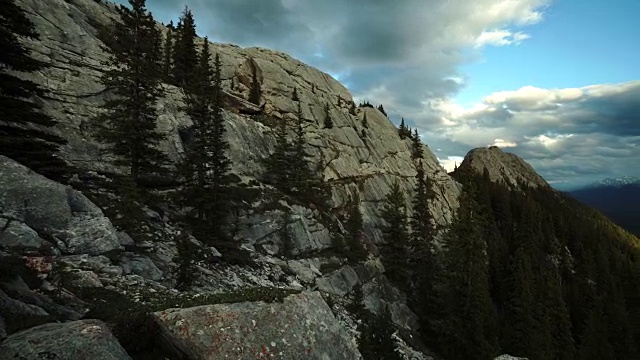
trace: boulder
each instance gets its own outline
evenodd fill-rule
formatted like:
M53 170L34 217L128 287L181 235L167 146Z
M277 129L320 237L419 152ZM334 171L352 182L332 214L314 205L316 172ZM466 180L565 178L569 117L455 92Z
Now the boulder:
M163 277L163 273L147 256L131 253L124 253L120 259L119 264L122 268L126 276L131 274L138 275L146 279L157 281L161 280Z
M42 239L38 234L38 233L22 222L14 221L0 218L0 248L2 248L13 253L23 255L56 255L52 245L52 244Z
M68 187L50 180L36 173L16 162L4 156L0 156L0 214L6 219L12 219L13 229L25 235L26 239L21 241L24 245L33 246L44 245L36 236L36 232L39 238L55 239L58 246L63 253L88 253L94 255L122 250L118 241L115 229L109 219L105 217L100 209L80 193Z
M21 301L9 297L4 291L0 290L0 319L4 319L0 323L0 333L10 333L24 329L33 326L40 325L52 320L53 318L48 312L38 306L27 304Z
M332 294L340 296L344 296L352 290L353 286L359 283L360 281L357 274L351 266L345 266L325 277L319 278L315 281L319 290Z
M209 305L185 309L170 309L152 314L163 336L174 347L191 359L239 359L260 358L307 359L361 359L355 340L337 320L318 292L305 292L286 297L281 303L249 302L230 304Z
M19 359L90 359L113 360L126 360L131 359L103 322L96 320L83 320L74 322L45 324L8 336L0 345L0 360Z

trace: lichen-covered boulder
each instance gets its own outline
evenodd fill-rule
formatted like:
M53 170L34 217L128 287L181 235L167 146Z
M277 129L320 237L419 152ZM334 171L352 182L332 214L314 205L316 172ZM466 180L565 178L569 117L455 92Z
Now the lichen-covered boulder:
M83 320L74 322L45 324L8 336L0 345L0 360L19 359L90 359L113 360L126 360L131 359L115 338L110 332L105 324L97 320Z
M355 340L337 320L318 292L304 292L283 298L282 303L249 302L211 305L182 309L170 309L152 314L161 333L172 346L191 359L247 359L251 358L306 359L361 359Z

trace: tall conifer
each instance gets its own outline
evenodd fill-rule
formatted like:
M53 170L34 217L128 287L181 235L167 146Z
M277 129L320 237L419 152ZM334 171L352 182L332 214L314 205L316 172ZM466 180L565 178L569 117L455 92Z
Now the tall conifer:
M221 105L221 66L219 56L216 55L213 69L211 65L209 42L205 37L198 59L197 65L193 72L194 76L189 86L185 89L186 97L186 111L194 123L193 129L194 137L192 144L187 147L184 165L185 175L187 182L184 187L184 200L195 208L194 217L198 227L205 229L210 238L220 239L225 237L221 227L230 207L229 198L225 193L230 165L230 161L226 154L228 144L224 136L226 130Z
M104 107L107 111L96 119L103 126L98 132L97 137L108 146L108 152L115 156L114 164L127 167L134 183L138 183L142 176L158 172L166 162L166 155L156 147L165 136L156 131L156 126L158 115L155 108L156 99L162 94L161 79L160 33L151 14L146 9L144 0L129 0L131 9L121 5L117 10L121 20L101 34L102 41L107 44L110 55L106 63L107 67L101 82L108 88L113 89L115 97L105 102Z
M46 64L32 58L27 50L20 42L20 38L38 39L40 35L36 32L34 24L25 16L24 11L12 0L2 1L0 8L0 110L0 154L7 156L41 174L56 180L61 180L70 169L66 164L57 154L60 146L66 143L64 139L45 129L55 126L56 122L42 112L39 105L30 98L34 96L42 96L45 91L34 82L18 78L13 72L29 73L43 69Z
M407 270L409 235L407 227L408 223L405 199L405 195L401 189L399 184L396 180L392 185L384 203L381 213L384 223L381 229L382 231L385 243L383 251L383 264L391 280L395 282L400 286L406 289L408 282L406 270Z
M194 76L194 70L197 65L198 59L195 42L197 36L196 31L196 27L192 12L188 7L185 7L179 20L175 34L173 54L173 78L176 85L184 88L188 87Z

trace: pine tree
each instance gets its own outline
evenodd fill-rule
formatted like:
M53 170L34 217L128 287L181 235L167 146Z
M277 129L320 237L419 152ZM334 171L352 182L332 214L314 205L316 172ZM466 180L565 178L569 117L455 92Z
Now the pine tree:
M431 254L433 251L433 242L436 232L435 226L432 221L433 217L429 208L429 203L434 199L435 195L432 188L432 184L430 178L425 175L424 168L421 160L417 165L416 184L412 206L413 204L413 212L410 223L411 227L411 240L412 246L416 249L427 249Z
M325 128L329 129L333 128L333 121L330 114L330 108L328 103L326 103L324 108L325 114L324 123L323 121L324 127Z
M108 152L115 156L114 164L127 167L134 183L138 183L141 177L161 171L167 160L166 155L156 147L165 136L156 131L157 113L155 109L156 100L162 94L160 50L161 37L151 13L147 12L144 0L130 0L131 9L121 5L118 10L121 20L101 35L102 40L108 45L108 49L111 53L106 64L102 82L107 88L113 89L115 98L106 101L104 105L106 112L96 118L98 124L103 126L97 133L97 138L108 146Z
M347 258L353 262L361 261L367 259L367 252L362 243L363 231L363 218L360 209L360 200L359 193L357 192L352 196L350 195L346 205L347 211L347 218L345 222L346 238L345 242L348 248Z
M293 146L290 154L287 168L290 169L290 187L296 189L297 194L308 194L314 176L311 171L309 161L309 155L305 149L306 143L303 114L300 102L297 103L295 136Z
M390 279L403 288L407 288L408 281L406 272L406 268L408 256L409 235L407 227L407 216L406 211L405 196L399 184L396 180L392 185L390 190L387 196L381 212L381 217L385 221L381 229L385 243L382 260Z
M357 115L355 102L353 101L352 100L349 112L351 115L355 116Z
M401 139L404 139L406 136L407 138L407 133L408 129L405 124L404 118L401 118L401 123L398 130L398 133Z
M291 165L290 162L290 156L292 147L288 139L286 120L280 119L275 129L275 134L276 142L274 151L266 160L266 168L267 172L266 181L280 188L287 189L291 188L291 179L289 171Z
M257 66L254 66L254 70L252 74L252 81L248 100L252 103L258 106L260 105L261 95L261 85L258 79L257 68Z
M186 97L186 112L191 118L194 124L193 129L194 138L192 143L186 150L186 157L182 167L186 179L186 183L183 188L183 200L189 205L194 207L195 213L193 217L200 232L207 234L207 238L219 241L226 238L222 225L230 209L229 198L225 191L228 184L228 175L230 168L230 161L226 154L228 144L224 137L225 131L225 124L222 112L221 87L221 64L218 54L215 58L214 67L211 67L209 45L206 37L199 55L197 66L194 70L194 78L190 86L185 89Z
M418 133L417 129L414 129L413 135L412 138L412 158L415 159L423 159L424 157L423 146Z
M175 27L172 20L167 27L163 49L163 66L162 73L163 77L166 81L170 81L173 68L173 57L174 37Z
M386 113L382 104L380 104L377 109L384 115L388 117L387 113Z
M184 291L190 287L195 279L196 270L195 261L196 257L197 257L195 245L190 241L188 233L182 229L176 238L177 256L175 260L177 267L175 271L176 285L176 289Z
M190 84L194 76L194 70L197 65L198 59L195 41L197 36L196 31L196 27L192 12L189 8L185 6L178 23L176 31L173 53L173 78L175 85L185 88Z
M41 112L40 106L30 99L34 96L41 96L46 92L32 81L20 79L13 72L29 73L43 69L46 64L32 58L27 49L20 43L19 38L39 39L39 34L35 31L35 26L25 15L24 11L12 0L6 0L0 7L0 110L0 154L19 162L37 172L55 180L62 180L71 169L66 164L57 154L60 146L66 144L66 140L48 131L57 123L48 116Z
M362 124L364 128L368 129L368 125L367 114L365 110L363 120L362 119Z
M292 95L292 100L297 102L300 101L297 89L297 87L294 87L294 89Z
M487 269L486 246L482 234L482 227L477 210L477 205L473 199L473 189L465 189L460 198L460 206L453 222L443 241L444 252L443 271L438 277L436 286L443 310L440 318L434 321L440 344L442 355L448 359L492 359L497 353L497 340L494 321L495 317L489 292Z

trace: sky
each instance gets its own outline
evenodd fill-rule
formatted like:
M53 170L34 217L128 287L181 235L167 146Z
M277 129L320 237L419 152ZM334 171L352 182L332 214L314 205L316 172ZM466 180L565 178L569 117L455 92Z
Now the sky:
M423 139L449 171L471 148L496 145L525 159L553 186L562 190L569 190L607 177L640 176L640 28L636 19L640 11L640 0L409 0L399 1L375 0L148 0L146 4L160 22L176 21L185 5L192 9L200 36L209 36L210 40L244 46L258 46L283 51L330 74L347 86L357 100L382 105L396 124L402 116L410 126L418 129Z

